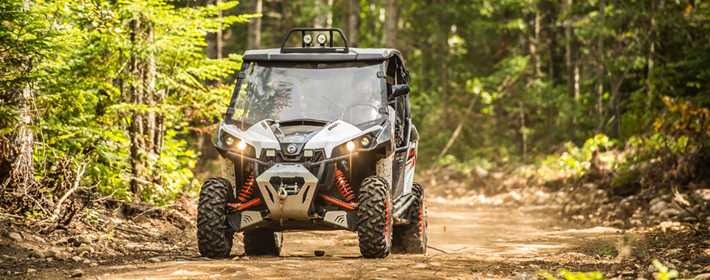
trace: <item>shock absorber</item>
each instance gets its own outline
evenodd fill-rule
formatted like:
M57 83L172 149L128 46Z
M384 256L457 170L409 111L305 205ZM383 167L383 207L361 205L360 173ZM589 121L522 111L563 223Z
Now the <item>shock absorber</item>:
M254 179L253 175L249 175L245 181L239 193L239 201L243 203L247 201L251 198L254 193Z
M342 171L338 169L336 169L335 176L335 180L336 186L339 192L346 202L351 202L354 198L354 194L350 186L350 184Z

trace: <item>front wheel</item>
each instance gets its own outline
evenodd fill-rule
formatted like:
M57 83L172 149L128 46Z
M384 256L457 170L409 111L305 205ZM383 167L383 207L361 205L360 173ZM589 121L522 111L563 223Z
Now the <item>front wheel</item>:
M361 254L366 258L383 258L388 256L390 252L392 239L392 222L391 211L392 205L387 181L380 177L376 176L370 176L362 181L359 191L358 197L359 205L357 211L357 215L359 222L357 229Z
M394 253L411 254L426 254L428 240L427 235L427 211L424 204L423 193L423 187L415 182L412 187L412 192L415 197L413 202L410 206L406 213L406 217L410 222L407 224L394 226L393 246L392 250Z
M205 257L214 258L224 258L229 257L233 242L234 232L229 229L227 221L226 203L231 189L231 183L227 180L223 178L210 178L204 183L200 194L197 219L197 232L198 248L201 255Z

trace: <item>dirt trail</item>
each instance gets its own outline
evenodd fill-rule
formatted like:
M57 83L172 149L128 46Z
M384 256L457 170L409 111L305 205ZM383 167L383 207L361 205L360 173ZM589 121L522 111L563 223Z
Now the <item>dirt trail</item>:
M614 258L603 256L603 251L597 252L598 247L613 246L621 236L614 228L596 228L584 230L570 230L555 225L554 216L506 208L468 208L446 209L439 205L431 205L429 235L431 248L428 255L395 255L383 260L369 260L360 258L355 234L346 232L329 232L285 233L284 250L281 257L248 258L243 257L226 260L207 260L187 255L183 258L165 262L99 267L86 271L85 279L328 279L371 279L375 278L396 279L426 279L437 278L460 279L535 279L536 272L542 269L554 271L560 268L611 271L622 269ZM325 250L326 256L314 257L313 250ZM234 254L240 254L241 246L237 245Z

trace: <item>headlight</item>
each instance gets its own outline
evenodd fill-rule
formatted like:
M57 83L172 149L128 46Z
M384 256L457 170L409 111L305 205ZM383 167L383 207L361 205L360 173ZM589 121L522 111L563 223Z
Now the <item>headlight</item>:
M245 142L240 139L229 134L222 132L222 142L225 146L223 148L230 151L234 153L243 154L241 155L247 156L254 157L255 151L253 147L249 145Z
M346 144L346 149L350 152L354 151L355 147L355 143L354 145L353 141L348 141Z
M237 143L241 144L243 142L237 138L230 135L226 133L222 133L222 141L224 144L226 148L233 148Z
M237 145L237 149L241 151L245 150L245 149L247 146L247 144L243 141L239 141Z
M364 135L349 141L335 148L333 152L333 156L339 156L359 151L359 150L370 149L375 144L374 137L370 135Z
M372 141L369 136L365 136L360 139L360 143L363 148L368 148L372 142Z

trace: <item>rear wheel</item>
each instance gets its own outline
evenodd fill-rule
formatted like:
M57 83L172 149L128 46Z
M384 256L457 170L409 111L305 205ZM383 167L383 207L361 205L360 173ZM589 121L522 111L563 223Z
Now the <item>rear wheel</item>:
M370 176L362 181L359 191L358 197L359 205L357 211L357 215L359 222L357 229L361 254L366 258L383 258L388 256L390 252L392 239L392 222L391 211L392 205L389 191L388 184L383 178L376 176Z
M210 178L204 183L200 194L197 219L197 230L198 248L201 255L205 257L214 258L228 258L232 247L234 232L229 229L227 222L226 204L231 192L231 183L227 180L223 178Z
M406 218L411 222L408 224L394 226L393 241L393 246L392 250L394 253L413 254L425 254L426 252L428 239L427 236L427 211L423 199L423 187L415 182L412 187L412 192L415 197L413 202L410 206L406 213Z
M281 233L266 229L255 229L255 230L244 231L244 244L245 254L249 256L279 256L283 241Z

